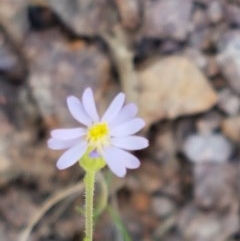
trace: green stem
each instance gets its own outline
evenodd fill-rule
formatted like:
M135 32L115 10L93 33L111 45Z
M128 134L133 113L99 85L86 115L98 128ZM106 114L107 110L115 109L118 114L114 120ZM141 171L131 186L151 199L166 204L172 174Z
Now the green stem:
M94 194L94 187L95 177L96 171L90 170L86 170L85 179L84 177L85 189L85 236L84 241L92 241L93 239L93 212Z

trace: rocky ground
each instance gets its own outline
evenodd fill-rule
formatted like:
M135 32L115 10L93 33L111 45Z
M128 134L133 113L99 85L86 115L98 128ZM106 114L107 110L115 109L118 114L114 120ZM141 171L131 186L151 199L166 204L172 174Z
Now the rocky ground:
M57 127L73 127L77 124L68 113L65 100L68 95L80 96L85 87L90 86L94 89L99 109L103 110L117 92L124 91L127 95L127 99L138 104L140 114L148 123L142 134L149 138L151 147L135 154L142 160L141 168L128 172L127 178L119 179L112 176L105 169L104 174L108 181L110 197L109 202L115 211L113 215L109 207L98 217L95 227L95 240L138 241L160 240L165 241L240 241L240 58L240 0L73 0L0 0L0 194L0 241L82 241L84 220L75 207L83 205L82 169L74 167L62 172L56 170L55 163L61 153L48 150L46 143L50 130Z

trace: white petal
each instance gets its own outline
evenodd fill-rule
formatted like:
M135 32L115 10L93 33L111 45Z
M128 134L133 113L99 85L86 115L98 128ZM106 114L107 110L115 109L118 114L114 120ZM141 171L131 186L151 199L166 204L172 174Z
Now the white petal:
M138 136L129 136L125 137L118 137L112 138L111 143L115 146L128 150L138 150L146 148L149 144L148 140L146 138Z
M82 98L82 100L83 106L85 110L91 119L95 122L99 121L99 116L96 109L95 102L92 90L90 89L92 88L87 88L84 92Z
M139 167L140 166L140 162L138 158L130 153L126 151L122 150L118 148L111 147L114 148L115 158L118 162L123 162L126 168L133 169L135 169Z
M52 138L50 138L47 142L47 144L50 149L57 150L62 150L67 149L73 146L79 142L81 140L79 139L68 140L62 141L64 140L59 140Z
M74 139L80 137L81 137L86 134L86 129L82 128L72 128L70 129L58 129L51 131L51 136L54 138L62 140L67 140Z
M76 120L85 125L89 126L92 122L92 121L83 108L83 107L79 99L73 96L69 96L67 99L67 103L69 110L71 114Z
M114 147L109 147L102 151L102 153L103 157L107 163L112 172L118 176L119 177L124 177L126 174L126 168L124 162L118 155L118 149Z
M129 121L125 122L110 130L111 135L114 136L125 136L134 134L140 130L145 126L145 122L140 118L134 118Z
M78 161L79 161L81 157L82 157L85 152L87 148L87 143L85 142L80 142L72 147L68 150L63 153L63 154L58 160L56 165L58 169L63 170L61 169L65 169L73 165Z
M111 103L110 105L104 114L101 120L101 121L105 121L109 123L110 122L117 116L121 109L123 105L125 99L125 95L123 93L119 93L114 99Z
M135 117L137 113L138 110L136 105L133 103L131 103L126 105L120 110L119 114L113 119L114 120L110 123L110 127L115 127L120 124L129 120Z
M108 147L108 148L104 150L103 156L106 160L107 164L108 162L109 167L117 176L122 177L126 175L126 168L133 169L135 169L139 167L140 166L140 162L139 159L130 153L120 149L112 146L113 147ZM107 156L106 154L107 152Z
M139 168L140 164L140 162L138 158L132 154L128 152L122 151L125 153L121 155L124 156L124 160L125 166L129 169L134 169Z

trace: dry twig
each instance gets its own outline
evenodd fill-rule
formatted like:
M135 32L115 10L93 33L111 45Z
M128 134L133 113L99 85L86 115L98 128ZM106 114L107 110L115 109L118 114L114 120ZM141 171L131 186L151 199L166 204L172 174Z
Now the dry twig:
M20 234L19 241L27 241L33 229L39 221L46 213L49 210L57 203L66 198L73 195L79 195L79 193L83 191L84 187L82 181L81 181L70 187L61 191L54 195L49 198L38 211L31 219L28 225L22 233Z
M109 48L116 66L119 76L122 87L129 101L137 102L138 97L139 85L133 61L133 54L128 45L127 35L124 31L120 26L117 26L113 31L113 36L108 33L102 33L101 36L105 41L107 44Z

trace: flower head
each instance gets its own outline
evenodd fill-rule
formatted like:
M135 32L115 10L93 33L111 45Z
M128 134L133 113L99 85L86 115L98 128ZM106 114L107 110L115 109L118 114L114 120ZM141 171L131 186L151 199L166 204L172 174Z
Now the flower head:
M135 156L128 152L145 148L148 146L148 141L146 138L134 135L137 132L143 128L145 124L143 119L135 117L137 113L137 109L136 105L132 103L124 105L125 97L124 93L119 93L112 102L101 118L100 118L96 108L92 90L88 87L83 93L81 102L78 98L70 95L67 99L67 103L70 113L77 121L81 123L81 127L68 129L58 129L51 131L51 137L48 141L48 147L55 150L63 150L67 149L57 161L57 169L63 169L68 168L74 164L88 155L93 161L101 158L117 176L122 177L126 175L126 168L134 169L139 167L140 163L139 159Z

